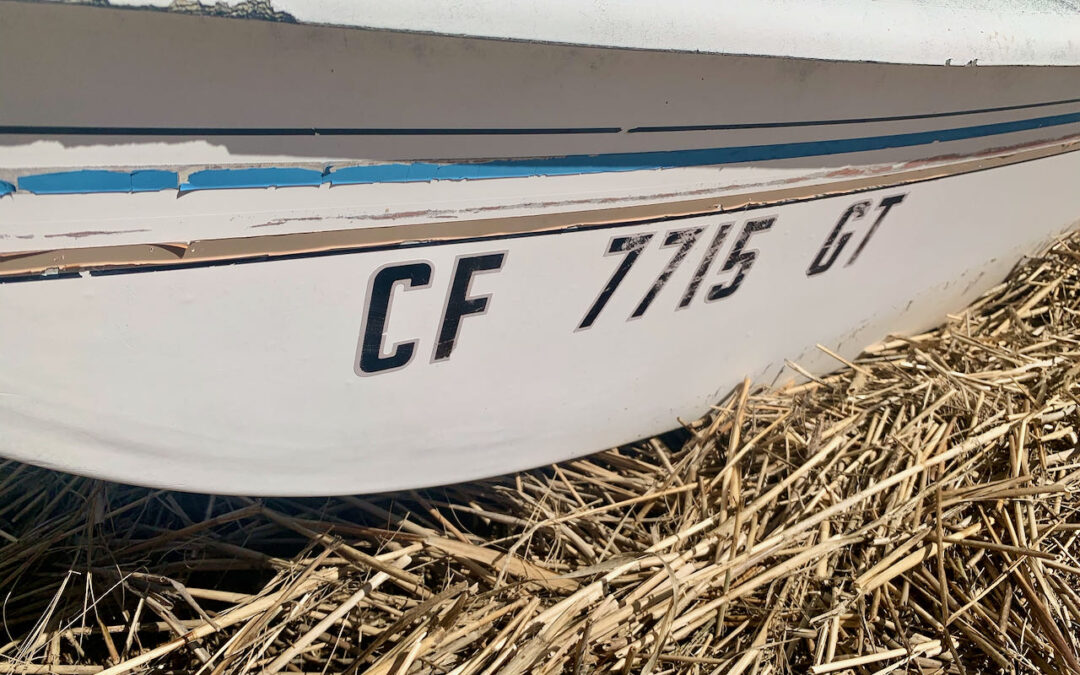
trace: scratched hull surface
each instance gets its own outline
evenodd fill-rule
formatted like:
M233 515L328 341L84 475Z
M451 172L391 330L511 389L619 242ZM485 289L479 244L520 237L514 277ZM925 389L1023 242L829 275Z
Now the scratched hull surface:
M121 481L213 492L316 494L385 490L451 482L537 466L661 432L699 414L745 376L769 383L794 378L785 358L818 373L838 366L815 343L849 357L885 335L926 329L1000 280L1017 259L1080 221L1080 67L960 67L680 53L505 41L65 5L0 2L0 61L25 65L1 73L0 117L0 455ZM57 49L44 55L36 47L47 32Z

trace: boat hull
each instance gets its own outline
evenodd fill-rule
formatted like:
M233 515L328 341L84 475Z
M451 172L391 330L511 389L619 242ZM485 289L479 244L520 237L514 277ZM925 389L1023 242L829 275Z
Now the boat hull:
M5 361L0 412L4 454L31 462L123 481L207 491L304 494L383 490L456 481L532 467L654 434L699 415L743 377L774 384L800 375L784 366L787 358L811 372L826 372L840 365L813 345L820 343L848 358L889 333L910 333L929 327L999 281L1018 257L1075 224L1080 202L1075 188L1080 152L897 187L721 212L508 236L496 235L237 264L89 275L0 286L7 328L0 335ZM729 229L689 304L681 305L720 229ZM662 274L696 231L701 230L643 313L634 316ZM818 256L845 213L862 203L867 213L843 225L824 258ZM598 300L636 250L638 255L598 312ZM848 263L881 214L880 224L854 262ZM365 363L365 337L379 350ZM377 295L379 283L391 283L390 297Z
M161 52L120 64L124 78L57 62L33 62L30 74L0 70L0 90L21 92L0 102L0 339L0 455L117 481L209 492L306 495L391 490L472 479L552 463L665 431L700 415L744 378L771 385L833 370L849 358L877 339L927 329L998 282L1020 257L1077 225L1080 212L1077 68L952 68L588 49L134 12L93 8L0 2L0 55L29 54L34 32L49 28L71 39L60 43L91 64L157 36ZM193 41L192 69L167 80L169 66ZM491 97L495 80L514 85L509 95ZM196 76L217 62L224 64L218 77ZM352 68L355 86L344 87L338 73Z

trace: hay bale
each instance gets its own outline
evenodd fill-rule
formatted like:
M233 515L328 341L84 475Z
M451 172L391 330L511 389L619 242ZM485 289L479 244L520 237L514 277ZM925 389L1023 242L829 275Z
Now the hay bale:
M1080 240L1072 239L1027 262L962 315L929 334L888 340L833 375L782 389L740 386L710 416L669 435L560 465L477 483L363 498L255 500L153 491L69 476L8 462L0 468L0 584L7 643L0 647L0 673L180 672L223 673L697 673L1080 672L1080 452L1077 448L1080 360Z

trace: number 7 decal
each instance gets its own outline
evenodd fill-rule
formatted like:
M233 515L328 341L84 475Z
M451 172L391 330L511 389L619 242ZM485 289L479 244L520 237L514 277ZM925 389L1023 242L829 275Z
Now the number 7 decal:
M616 237L611 240L606 255L625 253L625 256L606 285L602 290L578 326L578 331L591 327L611 297L628 273L654 234L647 233L630 236Z
M643 315L672 275L682 262L703 231L702 227L671 231L666 236L662 248L678 246L677 250L633 312L630 318L637 318Z

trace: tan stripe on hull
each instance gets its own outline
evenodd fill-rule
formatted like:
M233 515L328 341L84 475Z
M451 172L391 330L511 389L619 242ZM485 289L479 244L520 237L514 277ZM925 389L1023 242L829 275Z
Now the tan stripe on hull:
M245 237L29 251L0 254L0 277L40 274L49 271L65 272L122 267L183 265L203 262L281 257L316 252L358 250L417 242L440 242L571 230L575 228L640 222L660 218L717 213L896 186L990 169L1080 150L1080 141L1072 140L1058 144L939 166L834 182L732 195L627 207L561 212L516 217L451 221L380 227Z

